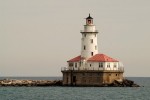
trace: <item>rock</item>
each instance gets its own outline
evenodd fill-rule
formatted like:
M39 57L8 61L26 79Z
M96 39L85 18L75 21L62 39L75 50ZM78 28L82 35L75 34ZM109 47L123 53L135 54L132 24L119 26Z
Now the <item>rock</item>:
M125 79L121 81L119 81L115 80L113 83L109 84L109 86L114 87L141 87L133 82L135 81L133 81Z

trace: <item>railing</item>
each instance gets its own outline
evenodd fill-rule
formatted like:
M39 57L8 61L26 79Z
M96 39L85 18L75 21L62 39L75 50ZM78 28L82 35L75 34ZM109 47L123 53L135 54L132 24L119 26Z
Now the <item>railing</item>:
M98 32L98 30L90 31L80 30L81 34L83 32L90 32L88 33L93 32L99 33Z
M70 70L69 68L65 67L61 67L61 71L65 71Z
M81 68L77 67L79 68L69 67L71 68L66 67L62 67L61 70L62 71L70 71L68 70L72 71L71 70L77 71L81 70L79 71L85 70L89 71L87 70L91 71L93 70L96 71L121 71L122 72L123 71L124 73L124 67L114 68L115 69L102 68Z

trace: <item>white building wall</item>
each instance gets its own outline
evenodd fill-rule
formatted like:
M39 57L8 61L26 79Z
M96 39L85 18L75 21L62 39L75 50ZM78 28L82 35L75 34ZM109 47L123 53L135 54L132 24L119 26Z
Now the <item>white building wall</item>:
M91 70L103 70L104 68L104 63L102 62L100 63L103 63L103 67L99 67L99 62L88 62L88 69ZM91 65L91 66L90 67L90 65Z
M119 62L105 62L105 68L103 69L108 70L118 70L118 66L119 68L118 63ZM110 66L109 67L109 65L110 65ZM115 66L116 66L116 67L115 68Z
M118 66L119 68L118 63L119 62L87 62L87 66L88 64L87 69L90 70L119 70ZM99 63L102 63L103 65L103 67L99 66ZM110 63L110 67L106 65L109 65ZM116 67L114 67L115 64ZM90 65L91 65L91 66L90 67Z
M68 62L68 69L71 70L79 70L80 64L80 62ZM69 63L73 63L73 66L69 66Z
M82 37L81 50L81 57L83 57L87 59L91 57L92 57L92 53L93 51L93 55L98 54L98 50L97 39L97 34L95 33L88 33L87 35L86 33L86 37L83 33Z
M95 32L96 31L95 26L96 25L84 25L84 32Z
M69 66L69 61L68 63L68 69L73 70L120 70L119 66L119 62L87 62L86 63L83 67L81 63L82 62L72 62L73 64L73 66ZM102 63L103 66L102 67L98 65L101 63Z

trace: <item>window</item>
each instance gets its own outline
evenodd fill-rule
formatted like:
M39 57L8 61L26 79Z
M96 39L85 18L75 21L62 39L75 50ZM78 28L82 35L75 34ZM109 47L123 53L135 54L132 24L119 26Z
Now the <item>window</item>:
M95 36L96 38L96 33Z
M114 64L114 68L118 67L117 66L115 62Z
M118 76L117 73L116 76Z
M67 80L66 80L68 84L68 77L67 77ZM68 75L67 75L68 76Z
M91 43L93 43L93 39L91 39Z
M91 68L91 63L90 66Z
M86 37L86 34L84 34L84 37Z
M103 63L99 63L99 67L103 68L101 67L103 67Z
M97 50L97 46L95 46L95 50Z
M75 68L77 68L77 63L75 63Z
M76 76L73 76L73 82L76 82Z
M107 68L110 68L110 63L108 63L107 66Z
M84 44L84 50L86 50L86 46Z
M69 66L72 67L73 65L73 63L69 63Z
M91 24L91 20L88 20L88 24Z
M93 56L93 52L91 52L92 57Z

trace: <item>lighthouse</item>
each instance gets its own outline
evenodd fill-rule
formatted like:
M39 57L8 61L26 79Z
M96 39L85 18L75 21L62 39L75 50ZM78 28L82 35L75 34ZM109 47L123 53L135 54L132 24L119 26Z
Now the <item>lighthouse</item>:
M123 80L123 76L124 68L119 60L117 60L107 55L102 53L98 53L98 44L97 42L98 32L93 22L93 19L90 14L89 15L86 19L84 27L84 29L80 32L82 36L81 41L81 54L67 61L68 65L67 67L63 67L61 70L61 71L63 74L63 85L72 85L83 86L81 85L87 86L85 85L92 86L99 86L105 83L107 84L111 84L113 81L118 80Z
M86 25L84 25L84 30L81 30L82 37L81 42L81 61L82 65L81 66L82 68L86 68L87 64L87 62L88 58L89 58L95 55L96 54L98 54L98 51L97 38L98 31L96 29L94 24L93 23L93 19L90 15L89 13L89 15L86 19Z
M84 30L83 31L81 30L82 37L81 42L81 57L85 60L86 60L91 57L95 55L96 54L98 54L98 51L97 38L98 31L96 29L94 24L93 23L93 19L90 15L89 13L89 15L86 19L86 25L84 25Z

